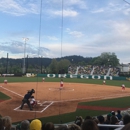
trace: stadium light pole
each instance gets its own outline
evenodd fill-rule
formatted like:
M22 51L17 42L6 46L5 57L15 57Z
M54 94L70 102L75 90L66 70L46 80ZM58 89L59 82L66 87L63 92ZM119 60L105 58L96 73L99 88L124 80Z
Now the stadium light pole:
M23 66L23 75L25 72L25 60L26 48L26 42L30 39L28 38L23 38L24 42L24 53Z

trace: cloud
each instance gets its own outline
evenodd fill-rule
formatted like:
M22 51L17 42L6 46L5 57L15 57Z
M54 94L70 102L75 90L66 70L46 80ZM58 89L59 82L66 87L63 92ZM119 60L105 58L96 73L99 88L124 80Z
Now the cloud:
M104 9L102 8L99 9L91 11L93 13L99 13L104 12Z
M124 41L125 42L129 42L130 40L130 36L129 38L130 34L130 27L129 22L125 21L119 21L121 22L117 21L109 21L107 22L109 27L111 28L111 34L112 32L113 36L111 36L116 38L116 41L120 42L118 41L123 42ZM117 35L114 35L115 34Z
M70 9L64 9L63 12L63 16L66 17L74 17L78 15L78 12L75 11ZM52 15L58 16L62 16L62 11L60 10L51 10L49 11L48 9L48 12Z
M49 49L44 47L41 47L39 48L29 44L26 45L26 49L23 47L25 47L23 43L21 42L15 41L11 41L13 42L4 42L0 44L0 48L4 51L12 54L24 54L24 48L26 53L26 54L33 55L33 54L38 55L38 54L41 55L45 55L43 56L48 55L49 51Z
M113 14L119 15L123 13L123 14L128 15L130 11L129 7L130 5L129 6L124 3L125 4L116 3L116 1L114 2L110 2L106 4L106 5L105 7L103 3L101 6L102 7L96 6L97 7L94 6L92 10L89 12L94 13L104 13L110 15L115 15Z
M61 47L61 43L57 43L53 44L55 43L51 43L47 45L46 44L47 48L49 48L50 51L49 54L50 57L53 58L61 57L61 52L63 57L64 56L74 55L76 51L76 55L78 55L79 49L79 45L74 45L71 43L63 43Z
M41 3L39 1L31 0L22 0L24 1L18 0L1 0L0 3L0 11L4 13L10 14L16 16L21 16L29 14L39 14L40 10ZM80 9L86 9L86 5L85 1L81 0L71 0L69 1L65 1L63 4L64 4L64 8L63 13L64 13L64 17L74 17L78 15L79 14L75 9L74 11L74 6L75 6ZM62 3L63 2L59 2L59 0L49 0L51 1L47 0L49 1L43 1L43 7L44 5L43 11L45 12L42 12L47 14L50 13L50 15L54 15L61 16L62 14L61 10L56 10L62 7ZM53 3L53 7L52 5Z
M130 13L130 9L126 9L122 12L126 15L129 15Z
M77 8L82 9L86 9L87 8L86 1L84 0L72 0L66 1L64 0L63 3L62 2L63 1L55 0L46 0L48 1L43 1L44 4L49 6L46 7L57 8L62 7L62 4L63 4L64 8L67 8L65 7L70 8L76 6Z
M64 1L65 6L76 6L80 8L81 9L86 9L87 7L86 2L83 0L70 0L68 1Z
M56 41L54 40L58 40L58 38L54 36L47 36L48 39Z
M31 3L27 2L25 4L23 0L23 2L19 0L0 0L0 10L1 12L13 15L18 16L29 14L38 14L39 12L38 13L39 10L36 4L35 3Z
M55 16L61 16L62 14L62 3L63 5L63 13L64 17L75 17L79 15L80 10L83 10L87 8L86 6L86 2L83 0L75 0L63 1L63 4L62 1L56 0L49 0L47 1L43 1L43 5L45 5L43 11L43 12L45 15L48 14L49 14L49 15L54 17Z
M79 38L83 36L85 35L81 32L77 31L71 31L68 27L66 30L67 33L75 37Z

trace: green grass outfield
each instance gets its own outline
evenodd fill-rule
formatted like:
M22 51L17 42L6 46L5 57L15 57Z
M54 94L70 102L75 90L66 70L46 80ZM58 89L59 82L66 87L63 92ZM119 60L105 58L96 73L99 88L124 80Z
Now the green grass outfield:
M43 123L48 122L52 122L56 124L70 122L75 120L76 116L82 116L84 118L88 115L92 116L96 116L109 113L110 111L88 110L78 109L74 112L60 115L60 108L59 109L59 115L55 116L41 118L39 119L43 121ZM78 103L81 105L101 106L106 107L110 107L125 108L129 108L130 106L130 97L122 97L124 98L109 99L97 101L85 102ZM28 77L30 78L24 77L0 77L0 82L3 83L5 78L6 80L7 78L8 82L42 82L42 78L40 77ZM84 83L95 84L102 84L102 81L104 80L92 79L84 79L70 78L66 78L65 77L64 82ZM129 88L130 86L130 81L116 80L106 80L106 85L110 85L114 86L121 87L121 84L125 84L125 86ZM60 78L45 78L45 82L60 82ZM36 118L36 117L37 116L33 117ZM1 92L0 95L2 94ZM58 105L60 106L60 104Z

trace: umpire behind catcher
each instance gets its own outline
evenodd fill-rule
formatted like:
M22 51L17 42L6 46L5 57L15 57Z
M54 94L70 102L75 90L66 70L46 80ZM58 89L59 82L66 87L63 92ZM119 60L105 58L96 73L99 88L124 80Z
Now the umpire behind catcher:
M36 90L32 89L27 92L30 93L31 97L32 95L32 94L36 92L34 91Z
M27 104L31 111L32 109L32 107L31 107L29 99L30 99L33 93L35 93L35 90L34 89L30 90L29 90L27 94L26 93L22 101L22 104L20 108L21 110L26 102Z

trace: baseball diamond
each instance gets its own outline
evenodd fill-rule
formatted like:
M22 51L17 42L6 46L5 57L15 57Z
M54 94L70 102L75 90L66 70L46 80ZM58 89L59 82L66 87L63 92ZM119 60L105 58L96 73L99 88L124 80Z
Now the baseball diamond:
M113 86L101 85L90 84L80 83L64 83L64 89L61 90L56 88L59 88L59 83L57 82L20 82L18 83L10 83L6 84L2 83L0 85L0 91L6 94L11 97L11 99L3 102L0 102L0 107L1 115L4 116L8 115L12 117L14 123L15 122L16 122L27 119L33 119L34 117L38 118L42 117L46 117L50 116L57 115L59 114L59 108L60 110L60 114L69 113L75 111L79 102L84 101L91 101L105 99L128 96L130 92L130 88L127 88L127 90L122 92L121 88ZM38 102L37 106L32 110L31 112L26 104L22 110L19 109L21 104L21 101L25 93L30 89L34 89L35 91L34 96Z

